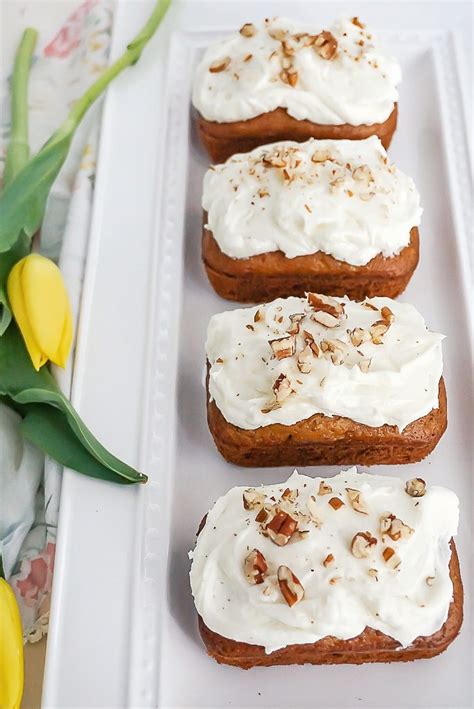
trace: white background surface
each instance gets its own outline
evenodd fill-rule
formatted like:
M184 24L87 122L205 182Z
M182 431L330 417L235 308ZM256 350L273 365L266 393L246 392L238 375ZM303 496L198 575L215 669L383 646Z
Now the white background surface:
M415 474L450 486L461 496L462 512L459 547L465 584L469 588L472 497L468 387L470 367L466 299L466 232L469 186L466 175L467 149L454 62L455 50L469 64L469 4L451 3L177 2L138 66L117 81L110 90L105 110L91 243L75 371L73 401L90 426L117 454L142 467L152 480L145 488L121 488L65 473L44 701L46 706L79 707L159 706L168 707L326 707L469 707L472 646L470 612L458 641L440 658L404 665L348 667L293 667L245 672L217 665L207 658L198 637L187 577L187 556L199 521L216 497L232 485L283 479L289 470L245 471L225 464L213 447L206 425L202 377L205 330L210 313L230 307L211 292L200 263L201 178L207 163L189 123L189 81L199 47L216 36L216 30L229 29L266 14L289 14L326 23L342 12L357 14L382 34L402 62L405 76L400 101L400 121L390 154L418 185L425 209L421 229L422 261L403 299L415 303L433 329L446 333L446 376L450 422L448 431L431 457L418 466L396 468L405 479ZM119 7L113 53L117 54L149 13L150 3L128 2Z

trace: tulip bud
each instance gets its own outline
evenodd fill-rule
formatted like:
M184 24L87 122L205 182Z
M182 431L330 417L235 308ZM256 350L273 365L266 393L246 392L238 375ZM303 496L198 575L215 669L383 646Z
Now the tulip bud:
M52 261L34 252L18 261L9 273L7 284L7 291L12 312L23 337L27 350L37 372L48 360L64 368L72 345L73 328L71 308L61 272Z

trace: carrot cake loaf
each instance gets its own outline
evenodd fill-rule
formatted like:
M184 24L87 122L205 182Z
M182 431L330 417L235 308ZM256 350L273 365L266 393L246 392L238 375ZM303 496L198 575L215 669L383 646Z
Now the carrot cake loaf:
M372 33L357 17L340 19L328 29L299 23L285 18L268 19L259 25L247 23L234 33L209 47L198 65L193 88L193 103L198 113L198 129L201 139L214 162L223 161L234 153L248 151L259 145L280 140L306 140L311 137L337 139L361 139L377 134L387 148L396 127L398 92L397 87L401 80L400 64L382 49Z
M246 668L284 664L319 664L405 661L433 657L446 649L459 633L463 615L463 591L457 555L453 540L458 528L458 499L454 493L443 487L428 485L420 478L407 480L358 472L353 468L328 479L306 477L295 472L286 483L253 488L235 487L219 498L202 523L192 558L190 578L201 634L209 655L221 663Z
M235 310L214 315L209 322L206 346L208 369L208 423L217 448L228 461L245 466L262 466L407 463L419 461L433 450L447 426L446 394L442 374L442 335L428 331L423 318L412 305L378 297L361 302L308 293L306 298L277 299L269 304Z
M379 139L374 136L364 140L309 140L303 143L288 141L259 147L248 153L235 155L224 163L210 168L204 178L202 203L204 214L202 255L208 278L218 294L225 298L242 302L260 302L281 296L298 295L311 291L360 299L377 295L395 297L404 290L418 264L419 248L418 228L422 212L419 195L412 180L391 163Z

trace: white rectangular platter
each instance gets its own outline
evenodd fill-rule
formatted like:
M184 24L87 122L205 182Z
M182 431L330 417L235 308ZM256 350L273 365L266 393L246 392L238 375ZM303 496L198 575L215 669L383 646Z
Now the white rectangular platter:
M472 700L471 558L472 520L470 298L468 235L470 201L469 150L462 86L469 85L469 3L341 2L177 2L139 65L118 81L109 92L104 110L96 191L73 382L73 400L93 430L117 453L143 469L151 479L142 489L115 487L65 471L54 593L43 702L45 707L393 707L470 707ZM421 228L421 262L403 299L416 305L432 329L445 333L445 375L448 392L449 428L435 452L420 465L376 469L409 478L415 474L454 489L461 499L461 522L458 543L467 600L463 632L448 651L436 659L407 664L256 669L249 672L217 665L208 658L200 641L188 579L189 556L199 521L217 497L232 486L283 480L290 469L245 470L226 464L216 451L207 428L203 380L205 332L211 314L233 307L212 293L200 261L201 180L208 163L193 128L190 95L192 71L205 44L245 22L277 13L324 24L343 13L357 14L379 33L403 66L399 126L389 153L396 163L416 180L425 210ZM112 51L116 56L149 13L151 2L119 3ZM320 468L309 473L331 475L336 469Z

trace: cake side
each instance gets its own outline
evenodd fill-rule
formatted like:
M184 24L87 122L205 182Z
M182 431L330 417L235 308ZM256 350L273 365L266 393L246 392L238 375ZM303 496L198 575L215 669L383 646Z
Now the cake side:
M420 462L433 451L447 428L447 401L444 380L439 381L439 406L426 415L411 423L401 432L394 426L371 427L354 421L345 417L316 414L309 418L291 425L276 424L251 430L242 429L226 421L215 402L210 400L207 393L207 417L210 433L219 452L228 462L245 467L266 467L328 465L349 465L358 464L368 466L383 464L403 464Z
M222 163L235 154L248 152L261 145L288 140L302 142L312 138L338 140L344 139L361 140L377 135L385 149L389 147L397 126L398 108L396 104L391 114L384 122L367 125L352 126L347 124L335 125L325 125L314 123L308 120L298 120L289 115L286 110L280 108L251 119L229 123L210 122L198 115L196 119L198 134L213 163Z
M278 297L301 296L310 291L341 297L346 295L355 301L382 295L393 299L405 291L419 260L419 232L417 227L411 228L410 243L396 256L386 258L379 254L363 266L354 266L322 252L288 259L282 252L271 252L244 259L232 258L223 253L210 231L203 226L202 257L208 278L215 291L224 299L245 303L267 302Z

